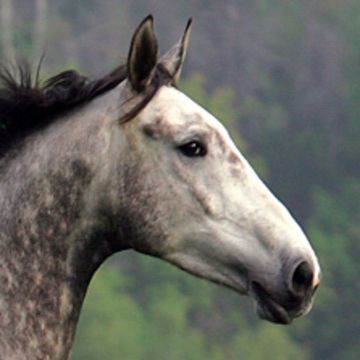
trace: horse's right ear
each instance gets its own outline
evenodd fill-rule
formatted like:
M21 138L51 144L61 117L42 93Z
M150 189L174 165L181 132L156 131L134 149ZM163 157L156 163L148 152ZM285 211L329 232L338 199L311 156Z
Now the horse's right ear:
M132 39L128 56L127 64L128 78L133 89L138 92L142 92L150 84L155 71L158 58L158 46L153 27L153 17L149 14L141 23L136 30Z

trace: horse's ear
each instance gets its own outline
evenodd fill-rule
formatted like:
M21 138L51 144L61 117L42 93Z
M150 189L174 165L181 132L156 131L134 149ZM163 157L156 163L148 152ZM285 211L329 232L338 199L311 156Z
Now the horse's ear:
M128 56L127 64L128 78L133 89L139 92L143 91L150 83L154 74L158 58L158 46L153 27L153 17L149 14L141 23L136 30L132 39Z
M183 35L179 41L160 59L160 63L164 66L174 80L176 82L180 76L182 67L186 54L188 46L190 33L191 30L192 20L190 17L187 24Z

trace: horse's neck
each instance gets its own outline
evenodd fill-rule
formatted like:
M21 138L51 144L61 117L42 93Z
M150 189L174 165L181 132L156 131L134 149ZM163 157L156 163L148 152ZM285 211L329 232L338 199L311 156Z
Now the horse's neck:
M41 134L33 135L24 145L1 176L0 183L0 348L1 359L65 359L70 349L83 298L89 281L93 273L102 260L112 252L106 238L106 232L111 230L98 214L96 196L101 196L101 188L96 176L101 167L100 157L107 147L108 135L102 128L107 115L105 107L101 106L93 111L82 110L72 119L58 121Z

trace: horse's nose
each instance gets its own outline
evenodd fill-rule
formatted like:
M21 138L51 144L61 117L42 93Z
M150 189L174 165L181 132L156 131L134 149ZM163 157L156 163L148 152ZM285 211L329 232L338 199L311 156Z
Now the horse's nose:
M296 265L289 280L289 288L291 293L296 296L300 298L304 298L312 295L316 289L320 281L320 275L315 273L314 267L307 261L303 261Z

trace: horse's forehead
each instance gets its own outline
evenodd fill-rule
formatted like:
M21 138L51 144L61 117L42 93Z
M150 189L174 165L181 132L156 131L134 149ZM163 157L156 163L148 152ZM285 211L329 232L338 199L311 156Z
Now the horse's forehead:
M164 131L172 130L174 132L184 130L184 131L193 129L214 134L225 146L225 142L232 147L234 147L227 131L220 122L203 108L177 89L170 87L162 87L154 98L149 109L151 113L149 119L151 124Z

